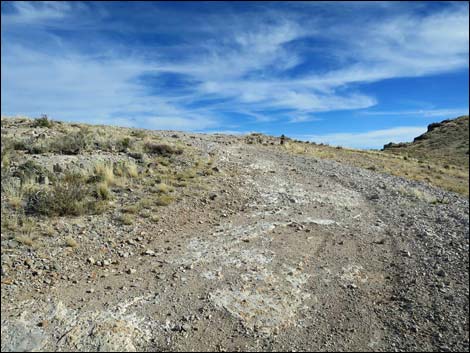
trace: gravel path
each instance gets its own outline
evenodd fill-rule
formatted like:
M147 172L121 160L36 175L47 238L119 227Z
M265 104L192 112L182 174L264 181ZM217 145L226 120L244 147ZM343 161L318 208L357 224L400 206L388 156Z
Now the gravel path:
M242 139L200 135L196 140L182 133L181 138L199 146L213 155L220 173L213 177L201 197L189 197L168 208L166 222L145 228L136 227L120 244L119 251L130 253L100 268L83 260L79 264L58 255L54 262L60 277L48 290L35 293L25 280L23 285L2 285L2 350L86 350L101 351L124 350L177 350L278 351L353 350L366 351L437 350L468 351L468 238L469 228L467 199L415 182L314 158L288 154L276 146L248 145ZM69 276L62 280L60 273L65 267Z

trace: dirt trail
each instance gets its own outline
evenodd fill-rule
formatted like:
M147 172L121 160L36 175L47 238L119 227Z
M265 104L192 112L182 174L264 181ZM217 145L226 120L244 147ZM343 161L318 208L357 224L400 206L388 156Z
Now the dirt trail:
M222 172L202 203L187 199L169 211L178 219L144 231L139 252L120 260L115 269L103 270L90 279L90 270L73 285L65 282L40 295L18 293L19 301L2 304L2 314L7 311L10 317L2 322L2 350L22 349L81 350L360 350L455 350L468 349L468 200L416 183L313 158L290 155L275 147L237 143L222 146L212 137L203 137L200 143L208 152L214 152L215 163ZM402 188L417 188L428 195L446 196L450 202L436 205L401 193Z

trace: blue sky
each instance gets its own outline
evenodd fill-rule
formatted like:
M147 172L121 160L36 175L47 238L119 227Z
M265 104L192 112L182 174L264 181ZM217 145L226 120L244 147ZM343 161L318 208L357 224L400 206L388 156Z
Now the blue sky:
M464 2L125 2L24 2L2 1L1 9L1 113L8 116L23 115L34 117L45 114L54 119L89 123L204 132L246 133L255 131L275 135L285 134L295 138L359 148L379 148L387 142L409 141L426 130L427 124L468 113L469 77L469 6Z

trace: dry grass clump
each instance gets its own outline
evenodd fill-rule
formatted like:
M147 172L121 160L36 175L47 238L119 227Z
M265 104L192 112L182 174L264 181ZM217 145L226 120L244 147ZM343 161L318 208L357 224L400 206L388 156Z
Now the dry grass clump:
M100 182L96 184L96 193L98 198L102 200L111 200L112 198L112 193L110 189L108 184L105 182Z
M67 236L65 239L65 245L68 247L74 248L78 247L78 243L75 239L70 236Z
M139 206L135 204L136 205L131 205L123 207L121 210L122 213L133 214L135 214L139 212L140 208Z
M35 233L36 224L33 220L26 216L21 214L15 213L5 214L4 215L2 211L2 232L5 228L15 233L14 239L18 242L24 245L30 246L34 246L37 236Z
M154 187L154 190L159 193L164 193L164 194L168 193L173 190L172 188L165 183L160 183Z
M118 221L125 225L132 225L134 222L134 217L128 214L122 214L118 217Z
M98 180L105 183L105 184L109 186L114 184L115 182L114 168L113 168L112 164L104 162L99 162L95 164L94 169L94 177Z
M182 154L183 150L167 144L148 142L147 141L144 145L144 149L146 153L164 156L170 156L176 154Z
M155 204L158 206L167 206L171 204L174 200L174 197L169 195L163 194L165 195L161 195L156 199Z
M14 238L18 243L24 244L22 245L33 246L34 244L34 242L35 238L31 236L23 235L19 235Z
M69 215L76 216L92 213L100 213L104 211L106 204L95 198L95 194L89 184L86 183L86 178L80 174L67 173L64 177L50 186L41 187L36 190L32 190L27 196L26 205L25 209L28 214L36 214L50 216L65 216Z
M130 161L125 161L117 163L116 164L114 168L114 171L117 176L119 176L131 178L135 178L139 176L139 171L137 166L134 162Z

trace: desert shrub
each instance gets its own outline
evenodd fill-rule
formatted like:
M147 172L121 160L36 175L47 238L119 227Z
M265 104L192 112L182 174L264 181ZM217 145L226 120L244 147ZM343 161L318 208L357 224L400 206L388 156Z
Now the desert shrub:
M129 225L133 224L135 218L128 214L123 214L118 217L118 221L125 225Z
M179 181L182 181L195 178L197 173L195 169L188 169L176 174L175 178Z
M140 208L140 206L135 204L134 205L130 205L123 208L121 209L122 213L135 214L139 212Z
M48 177L51 181L55 179L54 175L44 167L40 165L32 160L29 160L24 163L18 166L17 170L15 171L13 175L21 180L22 184L32 181L36 182L42 177Z
M12 138L6 137L2 137L1 140L1 160L2 164L4 163L4 159L7 158L9 158L10 153L14 150L14 141Z
M75 155L80 153L88 148L91 143L90 135L83 131L79 131L77 132L73 132L63 136L57 138L52 141L50 145L50 149L52 152L69 155Z
M125 137L116 141L116 149L119 151L123 152L130 148L132 144L130 137Z
M109 200L112 198L112 194L107 183L105 182L101 182L96 185L96 195L99 199L104 200Z
M139 138L143 138L147 136L147 133L143 130L133 130L132 132L132 136Z
M47 116L48 115L42 115L41 117L34 120L32 124L32 127L43 127L50 128L54 125L53 121L49 120Z
M77 174L67 173L63 178L59 180L53 185L49 187L43 187L36 190L32 190L27 196L26 205L25 209L27 213L44 215L49 216L62 216L71 215L76 216L91 213L98 213L103 212L104 204L96 199L92 190L86 182L83 175Z
M166 144L158 144L150 142L146 142L148 143L145 143L144 148L147 153L160 155L165 156L170 156L174 154L182 154L182 149L176 148L170 145Z
M164 195L159 196L156 201L156 205L159 206L167 206L173 202L174 198L171 196L166 194L162 194Z
M95 164L94 169L94 174L92 177L93 181L105 182L108 185L113 185L115 182L114 168L113 167L110 163L99 162Z
M90 136L90 143L93 144L94 148L104 151L109 151L113 152L115 151L122 152L126 152L134 144L132 139L128 136L121 138L117 138L113 135L102 130L94 131L90 131L86 134Z
M138 168L136 164L134 162L130 161L120 161L122 162L117 162L114 167L114 173L118 176L129 177L134 178L138 176Z

